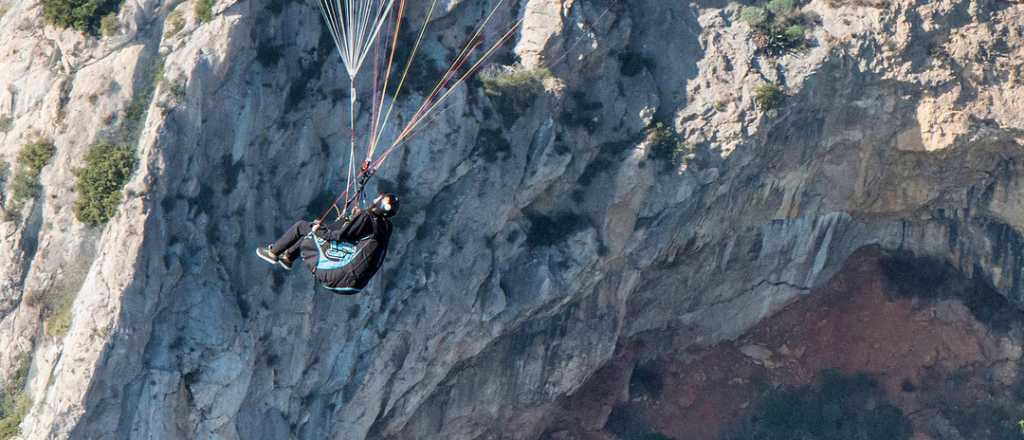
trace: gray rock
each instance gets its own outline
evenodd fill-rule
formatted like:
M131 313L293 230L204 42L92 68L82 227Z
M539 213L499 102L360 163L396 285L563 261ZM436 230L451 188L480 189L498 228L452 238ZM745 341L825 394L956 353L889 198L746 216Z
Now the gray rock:
M1019 305L1024 301L1022 165L1024 6L1002 2L947 0L924 4L902 0L875 7L807 4L821 19L811 49L772 60L757 54L747 25L737 23L737 6L719 2L598 2L531 0L497 13L487 41L521 17L525 25L510 47L527 67L547 66L556 78L546 94L508 126L495 115L494 101L472 83L452 93L448 108L383 168L369 190L398 189L406 203L387 267L359 298L339 298L316 289L307 274L274 272L250 254L295 219L325 207L309 205L325 190L336 191L347 155L348 86L335 51L322 36L319 13L310 2L216 1L214 20L199 24L189 3L127 2L120 13L121 34L105 40L44 26L39 5L15 4L0 20L0 117L12 117L11 129L0 131L0 159L13 164L20 146L36 136L52 138L58 153L41 174L41 194L0 227L0 279L0 374L9 379L21 354L32 356L27 392L34 404L21 426L23 439L86 438L358 439L367 438L536 439L542 435L553 402L571 394L614 356L617 347L656 329L680 335L659 347L670 353L735 337L830 278L851 252L868 245L942 257ZM135 145L140 160L115 217L104 227L90 228L74 220L74 175L91 143L114 139ZM441 1L422 51L439 65L486 11L483 2ZM650 157L644 129L653 121L664 121L696 149L685 167ZM63 337L46 334L42 307L26 299L35 294L75 295L70 330ZM765 81L778 82L789 96L772 118L754 107L754 88ZM482 129L499 130L510 146L493 161L483 154ZM397 121L409 121L422 97L417 91L396 101ZM369 81L360 82L359 126L364 133L369 121ZM145 110L136 131L125 133L126 110L134 99ZM428 1L409 1L411 23L423 22ZM165 26L172 11L185 17L177 33ZM645 62L634 71L622 67L627 54Z

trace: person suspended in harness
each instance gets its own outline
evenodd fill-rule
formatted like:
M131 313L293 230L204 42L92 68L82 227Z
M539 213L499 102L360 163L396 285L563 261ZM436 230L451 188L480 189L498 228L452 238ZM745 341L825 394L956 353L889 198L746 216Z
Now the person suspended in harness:
M393 227L389 218L398 213L399 197L389 193L381 193L367 210L357 210L350 219L326 227L314 222L299 221L285 231L275 243L257 249L257 255L266 262L290 270L300 254L304 263L323 287L336 293L348 295L358 294L369 282L383 264Z

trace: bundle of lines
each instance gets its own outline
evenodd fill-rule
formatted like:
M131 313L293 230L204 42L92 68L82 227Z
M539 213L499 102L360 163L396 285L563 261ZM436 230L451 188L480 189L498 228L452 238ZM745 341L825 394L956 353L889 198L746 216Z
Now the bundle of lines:
M446 110L442 106L455 90L480 69L515 33L522 24L522 19L517 20L490 45L485 47L483 36L484 31L506 0L498 0L470 37L413 115L399 130L395 137L382 144L382 139L392 118L397 98L403 89L437 6L438 0L432 1L406 60L396 60L401 29L407 10L407 0L319 0L322 15L344 65L350 84L350 148L345 189L317 221L323 221L332 210L337 212L339 219L344 218L352 207L360 203L365 185L393 152L404 145L427 124ZM373 60L373 81L372 116L365 149L357 148L356 118L355 113L359 98L356 90L357 78L369 59ZM394 98L385 106L385 98L389 93ZM473 60L475 53L481 54Z

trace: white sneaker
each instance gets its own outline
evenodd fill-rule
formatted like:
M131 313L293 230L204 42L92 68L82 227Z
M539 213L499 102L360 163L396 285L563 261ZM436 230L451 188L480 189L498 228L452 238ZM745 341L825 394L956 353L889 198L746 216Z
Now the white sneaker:
M274 265L278 264L278 258L276 254L270 250L269 246L261 247L256 250L256 254L257 256L270 264Z

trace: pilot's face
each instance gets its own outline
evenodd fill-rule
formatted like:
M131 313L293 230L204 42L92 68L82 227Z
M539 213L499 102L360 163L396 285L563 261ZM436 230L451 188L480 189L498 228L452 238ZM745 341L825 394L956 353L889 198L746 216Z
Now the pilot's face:
M385 194L381 193L374 200L373 204L381 208L382 211L387 212L391 210L392 206L392 202L391 198L386 196Z

